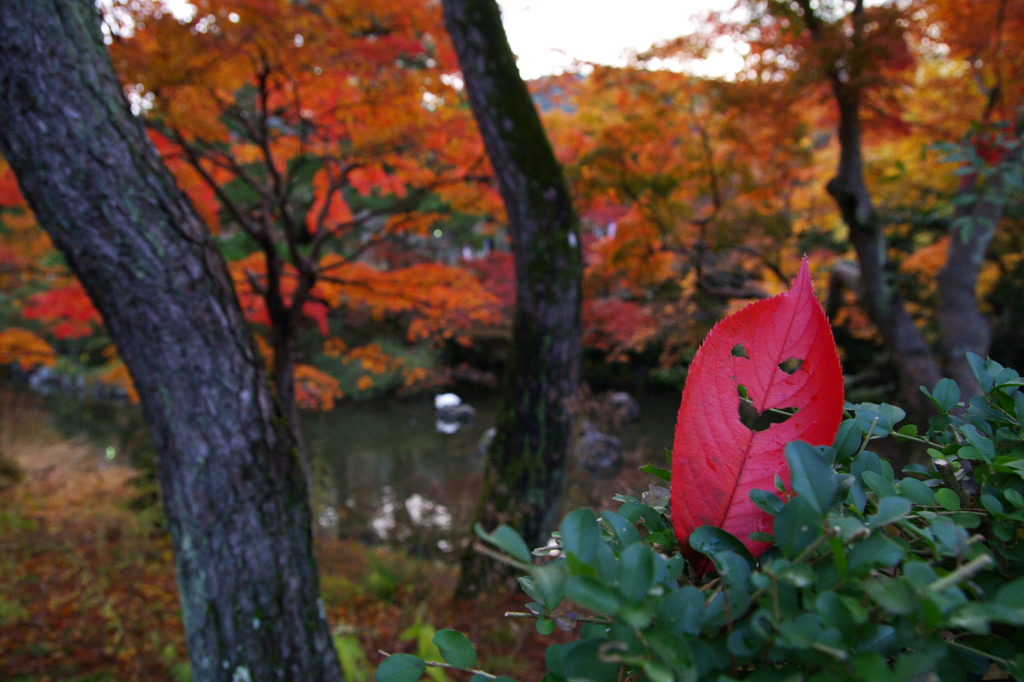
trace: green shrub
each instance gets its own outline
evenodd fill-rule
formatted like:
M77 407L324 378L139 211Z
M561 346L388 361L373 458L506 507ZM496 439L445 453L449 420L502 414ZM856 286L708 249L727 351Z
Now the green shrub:
M755 560L735 536L708 526L695 530L688 544L707 559L697 565L684 561L668 517L669 491L655 486L640 499L620 495L617 512L572 511L561 524L557 550L528 551L521 538L506 527L482 536L529 574L519 580L530 600L522 617L535 618L539 633L575 629L578 640L547 647L545 682L574 680L676 682L743 680L939 680L1022 679L1024 668L1024 554L1024 394L1019 373L971 355L972 368L986 394L961 402L957 384L944 378L929 394L939 411L925 433L899 424L906 414L892 405L848 404L834 446L821 448L794 441L785 448L795 495L786 500L780 480L777 491L754 491L750 498L775 520L762 538L773 546ZM933 466L910 466L898 478L889 464L870 449L881 437L926 444ZM442 630L444 666L471 671L475 682L496 676L474 668L476 657L469 641ZM413 655L387 657L375 673L379 682L414 682L429 665ZM534 556L547 554L546 564L534 565ZM583 616L571 610L570 603L592 614Z

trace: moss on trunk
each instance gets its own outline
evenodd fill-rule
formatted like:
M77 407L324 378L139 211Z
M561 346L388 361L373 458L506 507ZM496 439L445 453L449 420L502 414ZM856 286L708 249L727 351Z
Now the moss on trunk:
M578 223L563 176L529 93L518 72L494 0L444 0L445 20L460 62L469 98L489 155L508 214L517 283L517 301L513 324L510 355L503 381L496 434L485 473L484 492L477 510L477 520L490 529L503 522L518 530L531 545L545 544L561 499L567 454L573 426L572 404L579 382L582 260L579 245ZM464 557L460 595L472 595L485 580L486 566L469 552Z

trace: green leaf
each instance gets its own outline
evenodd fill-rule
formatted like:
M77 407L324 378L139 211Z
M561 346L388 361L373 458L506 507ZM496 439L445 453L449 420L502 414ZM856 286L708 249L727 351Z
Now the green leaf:
M556 625L554 620L546 618L541 618L536 621L536 631L542 635L550 635L554 633L556 628Z
M820 593L815 602L815 607L824 625L835 628L848 635L854 633L858 627L867 621L868 615L867 609L862 606L859 601L847 596L841 596L834 591Z
M900 488L903 494L913 502L913 503L926 506L931 506L935 503L935 499L933 490L925 484L917 479L905 478L900 483Z
M686 638L658 629L648 634L646 638L651 650L665 662L673 671L676 682L697 682L698 676L697 666L694 654Z
M960 390L955 381L947 378L944 378L939 380L931 394L922 386L922 391L928 396L941 412L948 413L956 407L960 400L961 394Z
M549 672L560 678L565 678L564 667L565 649L567 645L561 644L550 644L545 651L545 663Z
M814 510L823 515L831 506L836 496L838 488L835 472L815 447L801 441L794 441L785 446L785 456L790 468L792 488L797 495L804 498Z
M601 534L594 512L588 508L581 508L573 511L564 518L560 527L563 549L568 553L574 554L581 560L589 563L595 556L598 546L602 543Z
M671 480L671 474L670 470L657 467L650 464L646 464L640 468L640 470L668 482Z
M859 537L866 538L870 533L866 525L860 519L856 518L852 516L845 516L833 517L829 519L829 524L838 528L839 532L839 536L843 542L851 542L854 538Z
M432 639L433 644L438 648L445 662L455 667L465 669L474 667L477 663L477 654L474 646L464 634L450 629L445 629L437 632Z
M862 438L862 433L858 421L854 419L848 419L841 423L834 442L834 448L837 454L837 458L844 459L851 457L859 450Z
M948 555L959 556L967 549L968 534L965 528L945 518L937 518L932 522L931 529L940 548L944 550Z
M635 527L624 518L615 512L609 511L604 511L601 515L602 520L612 531L613 535L622 548L641 541L639 533Z
M879 499L897 495L896 491L892 484L884 477L871 471L865 471L862 476L863 481L875 494Z
M979 433L974 425L966 424L961 427L961 431L971 445L979 452L981 456L975 459L982 459L989 463L993 462L995 455L995 450L992 441L987 437ZM963 456L962 452L963 447L960 454Z
M1001 502L994 495L988 494L982 494L979 499L980 505L991 514L997 516L1005 514L1004 508Z
M899 428L896 433L901 436L912 437L916 437L918 434L918 428L916 424L908 424Z
M954 512L948 518L956 525L966 529L973 529L978 528L981 524L981 518L978 514L969 512Z
M907 499L899 497L887 497L879 500L876 514L868 517L868 526L872 528L876 528L896 522L904 518L910 513L911 507L911 501Z
M554 610L562 601L564 594L565 583L567 579L567 570L565 561L557 560L543 566L536 567L531 571L535 586L540 595L540 599L548 613Z
M862 478L864 472L869 471L881 475L883 471L880 458L876 453L868 451L864 451L852 460L850 467L850 473L859 479Z
M522 576L518 578L519 584L527 595L537 602L543 602L543 596L535 580L532 576Z
M800 614L796 619L782 621L777 627L782 637L777 643L787 648L800 649L808 649L818 640L823 629L822 624L816 613L805 612Z
M418 657L407 654L397 653L389 656L379 665L375 673L375 681L380 682L416 682L421 678L427 668L424 661Z
M729 551L721 551L714 554L712 558L717 572L722 578L726 585L731 588L746 589L751 575L751 565L750 561L737 553Z
M968 352L966 357L971 368L972 372L986 394L990 393L992 389L994 381L993 375L989 368L987 363L974 353Z
M878 410L882 417L879 421L877 428L883 428L885 432L889 432L893 431L896 424L906 418L906 411L896 406L887 403L883 403L879 406Z
M683 635L697 636L701 631L705 603L703 593L693 585L688 585L664 597L657 608L657 616L659 628L664 628L673 633Z
M620 560L618 574L619 591L630 602L643 602L653 584L655 571L653 552L649 546L640 544L631 544L623 551Z
M878 653L873 651L866 651L857 655L850 659L850 665L852 669L856 674L858 680L869 680L873 682L891 682L895 679L884 657Z
M864 583L864 589L877 604L889 612L898 615L905 615L914 612L918 606L918 597L912 585L906 580L902 578L896 578L890 579L880 578L875 580L871 580Z
M814 571L811 567L804 564L791 564L775 572L775 576L783 582L798 588L806 588L812 586L815 580L815 575Z
M571 576L566 585L566 595L572 602L597 613L604 615L614 616L617 612L621 605L618 595L612 590L591 576Z
M925 673L934 670L935 663L928 654L917 652L902 652L896 662L894 673L897 680L907 680L924 679Z
M1007 501L1017 509L1024 509L1024 497L1018 491L1011 488L1007 488L1003 490L1003 494Z
M614 661L615 648L606 646L609 640L601 639L588 639L571 643L566 646L563 666L567 679L591 682L617 682L620 678L621 663Z
M727 589L729 590L716 592L705 609L703 627L705 632L713 631L742 617L750 606L752 602L750 592L746 589Z
M1001 587L996 598L995 602L1005 607L1019 612L1022 618L1024 618L1024 578L1019 578Z
M940 488L935 491L934 496L936 502L943 508L949 511L956 511L960 509L960 498L955 492L947 488Z
M900 562L905 554L902 547L882 534L876 532L862 542L854 544L850 549L848 554L849 560L849 566L851 570L862 568L876 568L881 567L888 568L894 566Z
M727 531L711 526L701 526L694 530L689 539L690 547L696 551L709 557L721 551L732 551L747 559L749 563L754 563L749 551L740 540Z
M788 502L773 522L773 533L778 547L786 557L792 558L809 545L820 535L822 515L814 509L803 496L797 496Z
M483 539L493 544L506 552L515 559L525 564L530 564L532 560L532 555L525 542L519 534L507 525L501 525L491 534L487 534L483 529L482 525L478 523L474 527L476 534Z

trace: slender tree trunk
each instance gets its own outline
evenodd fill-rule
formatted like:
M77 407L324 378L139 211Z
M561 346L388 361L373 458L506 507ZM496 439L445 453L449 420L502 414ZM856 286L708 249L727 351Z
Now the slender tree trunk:
M857 254L860 270L858 295L861 305L880 332L899 374L901 403L916 422L924 422L932 409L930 403L920 390L920 386L933 387L942 376L932 350L906 310L899 292L889 284L884 226L872 203L863 175L861 127L859 116L860 92L857 88L837 80L833 81L833 91L840 115L839 131L840 159L836 175L828 183L827 190L837 204L850 233L850 240Z
M982 391L966 359L967 352L972 352L984 358L988 355L991 344L991 322L979 309L976 292L977 280L987 250L1009 197L1003 173L996 171L981 187L977 187L978 179L974 174L962 180L960 194L972 193L977 196L973 203L960 206L956 212L946 261L937 278L939 304L938 317L944 363L948 375L957 382L965 396L979 395ZM1020 173L1024 155L1024 148L1019 144L1000 162L1002 167L1012 172ZM1024 113L1017 121L1017 136L1024 130ZM966 221L967 230L959 226Z
M578 389L581 334L581 288L582 266L577 219L559 166L510 49L495 0L443 0L446 25L456 50L471 105L493 166L508 215L516 273L517 291L510 355L503 382L496 435L485 472L484 491L476 516L489 530L504 522L519 531L531 547L545 544L560 506L567 455L573 428L572 403ZM468 556L463 566L461 594L472 594L475 578L472 558Z
M223 262L201 220L179 190L137 120L129 112L100 34L99 17L91 0L9 0L0 4L0 150L14 169L24 195L96 305L134 378L159 456L159 475L172 538L193 680L234 682L263 680L336 681L342 678L318 592L306 490L290 430L269 390L267 376L241 312Z
M834 62L821 64L829 76L839 115L840 158L836 174L827 184L827 190L835 201L847 226L859 262L858 297L860 304L879 331L898 373L901 402L915 422L925 422L933 407L919 389L923 385L931 388L942 376L932 350L906 310L899 292L890 285L883 223L873 205L863 176L862 135L860 112L862 88L858 53L863 45L866 19L864 0L855 0L849 15L852 30L848 36L851 46L843 67ZM795 0L807 30L816 42L830 41L833 37L826 32L816 3L811 0Z

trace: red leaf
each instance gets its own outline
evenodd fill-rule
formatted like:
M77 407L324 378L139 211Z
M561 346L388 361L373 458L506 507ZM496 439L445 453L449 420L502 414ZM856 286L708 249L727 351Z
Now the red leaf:
M51 332L58 339L79 339L94 333L96 327L102 325L102 319L84 290L76 280L73 284L63 287L39 292L31 296L21 312L22 316L27 319L37 320L49 326Z
M814 295L806 257L790 291L752 304L725 319L713 328L696 354L689 371L678 416L672 459L672 518L677 537L688 557L698 561L702 558L688 547L688 537L701 525L717 526L735 535L756 557L770 545L748 539L752 532L770 532L772 518L753 504L748 496L752 489L775 490L774 477L779 473L789 490L789 474L783 447L795 439L815 445L831 445L841 420L843 407L843 380L836 348L826 316ZM772 408L798 408L794 415L761 431L752 430L741 421L739 387L743 385L758 415ZM800 367L790 374L779 365L801 359ZM791 363L783 366L792 371Z

